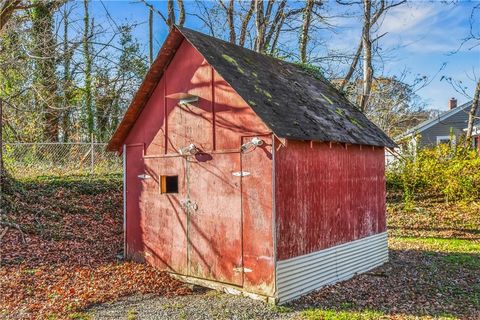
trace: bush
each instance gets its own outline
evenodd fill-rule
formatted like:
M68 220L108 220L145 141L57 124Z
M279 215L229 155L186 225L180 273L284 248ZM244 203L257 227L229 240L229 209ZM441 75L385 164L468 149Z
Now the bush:
M418 198L442 195L446 201L456 200L469 201L480 199L480 158L477 151L461 147L452 147L448 145L440 145L433 148L417 150L403 154L403 159L394 163L387 168L387 186L390 191L402 191L405 203L410 203Z

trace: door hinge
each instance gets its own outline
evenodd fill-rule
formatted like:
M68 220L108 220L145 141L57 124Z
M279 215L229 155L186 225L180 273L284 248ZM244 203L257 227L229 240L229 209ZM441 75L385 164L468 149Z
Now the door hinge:
M243 272L245 273L252 272L252 270L247 268L241 267L237 267L232 270L235 272Z
M151 178L151 176L147 174L141 174L137 176L139 179L147 179Z

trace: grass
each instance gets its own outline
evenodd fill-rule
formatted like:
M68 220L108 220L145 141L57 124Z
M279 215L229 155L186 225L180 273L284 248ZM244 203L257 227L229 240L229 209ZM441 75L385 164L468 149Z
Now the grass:
M82 312L77 312L69 315L69 319L84 320L90 320L93 318L88 313Z
M480 242L476 239L464 239L435 237L389 236L390 262L376 270L382 277L362 275L312 294L292 307L302 319L336 320L349 319L446 319L456 319L471 318L480 307L480 286L477 282L480 269ZM315 308L307 308L314 302Z
M428 238L406 237L390 237L390 243L392 247L405 249L426 251L430 255L439 255L442 261L453 265L467 268L480 270L480 242L472 240L458 239L450 239L430 237Z
M367 320L386 319L388 318L384 313L376 311L370 310L366 310L358 312L356 311L341 311L333 310L313 309L309 309L302 312L301 315L304 318L310 320Z
M456 239L450 239L431 237L426 238L412 237L394 237L390 240L395 243L403 243L407 245L412 249L420 249L429 251L455 253L480 253L480 243L472 240Z

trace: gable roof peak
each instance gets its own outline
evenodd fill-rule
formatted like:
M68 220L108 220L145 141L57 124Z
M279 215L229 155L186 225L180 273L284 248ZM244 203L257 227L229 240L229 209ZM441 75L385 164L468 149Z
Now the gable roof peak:
M367 119L365 115L351 103L320 74L314 76L299 65L256 52L184 27L174 27L168 36L156 59L135 96L122 122L109 143L108 150L118 150L136 118L150 96L154 88L150 83L158 82L171 59L178 48L183 38L190 43L238 94L243 98L266 125L279 137L301 140L327 141L378 146L396 147L395 143L380 129Z

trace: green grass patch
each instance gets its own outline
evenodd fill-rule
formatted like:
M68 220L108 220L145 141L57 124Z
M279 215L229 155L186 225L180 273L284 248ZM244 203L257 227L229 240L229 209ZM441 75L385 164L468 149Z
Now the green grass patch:
M377 311L370 310L356 311L339 311L333 310L313 309L309 309L302 312L301 314L304 319L313 320L366 320L387 319L388 317L384 313Z
M437 252L460 253L475 253L480 254L480 243L472 240L458 239L450 239L430 237L431 238L405 237L396 237L391 239L391 241L396 244L403 244L408 246L413 249L417 248Z
M69 319L84 320L88 320L92 319L91 315L87 313L83 312L77 312L69 315Z
M434 237L428 238L404 237L395 237L390 239L391 247L406 250L418 250L427 251L428 254L439 257L443 262L454 265L472 269L480 269L480 243L474 240L435 238Z

